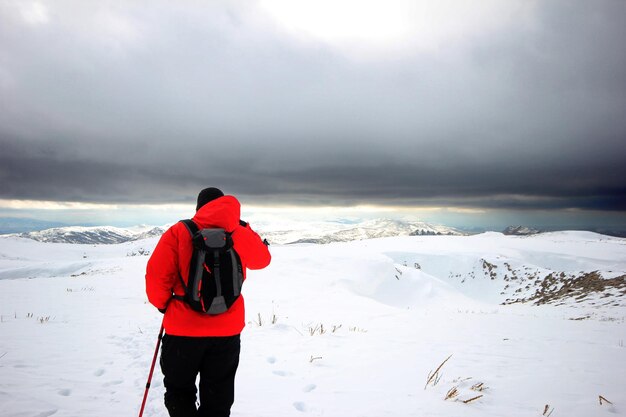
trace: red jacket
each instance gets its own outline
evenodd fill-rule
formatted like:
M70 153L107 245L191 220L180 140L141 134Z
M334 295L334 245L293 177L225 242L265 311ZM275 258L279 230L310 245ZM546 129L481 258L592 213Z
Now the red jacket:
M182 336L232 336L240 333L245 326L244 296L240 296L227 312L219 315L207 315L192 310L185 302L173 299L172 294L184 296L184 289L180 281L179 274L187 282L192 251L191 237L185 225L179 222L172 226L163 234L147 264L146 279L146 293L151 304L160 309L167 308L164 319L164 326L167 334ZM245 281L246 269L261 269L269 265L271 258L268 248L250 227L240 225L240 204L234 196L223 196L204 205L192 219L199 228L218 227L232 233L234 248L241 258Z

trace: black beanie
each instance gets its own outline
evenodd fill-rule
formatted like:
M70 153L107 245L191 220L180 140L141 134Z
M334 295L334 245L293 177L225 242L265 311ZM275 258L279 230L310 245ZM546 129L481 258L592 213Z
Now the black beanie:
M197 202L196 211L198 211L201 207L210 202L220 197L224 196L224 193L220 189L212 187L203 189L198 195Z

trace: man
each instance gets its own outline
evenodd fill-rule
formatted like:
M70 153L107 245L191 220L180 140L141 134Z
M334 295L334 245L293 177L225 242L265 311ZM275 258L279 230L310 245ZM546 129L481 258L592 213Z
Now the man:
M172 297L183 296L185 291L181 281L181 277L187 282L193 248L191 236L185 224L178 222L163 234L147 264L146 281L146 290L149 301L164 314L165 335L162 340L161 366L164 376L165 404L171 417L209 416L214 417L228 417L234 400L234 380L239 360L240 344L240 334L245 324L244 303L241 295L226 312L218 315L209 315L194 311L186 302ZM196 213L192 219L199 229L217 227L232 233L233 247L241 259L245 279L245 269L261 269L269 265L271 257L267 246L248 224L240 220L240 204L234 196L225 196L218 188L206 188L198 195ZM200 377L199 389L200 405L196 410L196 378L199 373Z

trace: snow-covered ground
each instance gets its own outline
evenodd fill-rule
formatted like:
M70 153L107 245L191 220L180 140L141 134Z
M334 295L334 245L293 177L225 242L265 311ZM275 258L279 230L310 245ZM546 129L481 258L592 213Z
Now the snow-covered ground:
M233 417L326 416L330 417L487 416L626 416L626 306L622 283L626 268L626 240L581 232L559 232L523 237L489 233L473 236L398 237L322 245L272 246L273 264L263 271L251 271L244 287L248 324L242 335L242 352ZM155 246L156 238L111 245L86 245L45 243L14 237L0 237L0 416L132 416L138 413L162 315L146 302L144 287L145 254ZM145 416L164 416L162 376L156 369ZM527 303L500 304L533 297L540 290L559 295L565 281L582 282L569 296L557 297L540 306ZM427 376L449 357L430 384ZM447 393L455 387L458 395L444 401ZM598 279L613 283L598 288ZM600 404L599 395L612 402Z

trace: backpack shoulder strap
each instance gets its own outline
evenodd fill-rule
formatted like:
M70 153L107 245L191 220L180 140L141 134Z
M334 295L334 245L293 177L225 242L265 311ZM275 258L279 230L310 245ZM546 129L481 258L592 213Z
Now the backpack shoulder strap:
M180 220L180 223L183 223L189 232L192 239L195 234L199 231L198 226L190 219L186 219L184 220ZM188 292L188 287L185 283L179 271L179 278L185 292L185 296L174 295L173 298L179 300L184 301L186 296Z
M199 230L198 226L190 219L187 219L179 221L184 224L192 237L196 234Z

